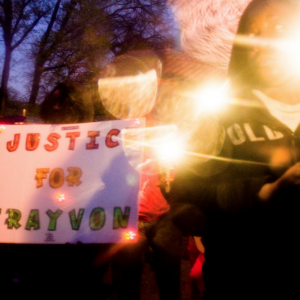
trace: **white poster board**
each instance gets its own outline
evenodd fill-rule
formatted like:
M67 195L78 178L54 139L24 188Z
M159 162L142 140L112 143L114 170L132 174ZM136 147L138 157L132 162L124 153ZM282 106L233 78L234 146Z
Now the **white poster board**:
M97 243L126 242L126 233L130 231L135 232L137 227L138 207L139 174L134 167L141 162L142 146L131 149L122 138L123 129L134 127L144 128L144 118L127 120L74 124L46 125L6 125L0 127L0 188L1 192L0 201L0 243L48 243L52 244L67 243ZM143 137L140 133L138 136L130 136L134 139L143 142Z

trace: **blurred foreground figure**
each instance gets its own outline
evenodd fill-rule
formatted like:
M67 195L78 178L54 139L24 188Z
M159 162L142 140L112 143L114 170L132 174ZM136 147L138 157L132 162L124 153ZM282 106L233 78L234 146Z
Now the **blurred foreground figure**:
M144 262L149 258L149 249L153 255L155 272L159 293L162 300L175 299L180 300L180 273L182 236L180 230L170 221L170 205L163 196L159 187L159 167L154 158L154 151L150 144L151 137L157 130L153 129L160 124L149 112L152 110L157 95L158 80L161 76L161 61L152 51L138 51L128 53L117 58L103 70L99 83L99 91L102 102L108 111L116 117L122 118L142 116L146 115L147 128L145 130L146 145L143 157L143 161L139 168L141 175L139 198L138 229L136 243L131 243L120 245L118 252L113 256L111 262L114 293L110 299L127 300L136 300L140 299L141 280Z
M154 52L146 51L133 51L118 57L105 68L99 81L99 89L100 97L106 109L114 116L121 118L146 116L146 145L149 151L145 151L144 163L141 169L141 187L139 195L139 230L137 243L125 245L112 259L112 272L116 299L140 299L140 287L143 264L149 247L153 250L154 266L161 299L180 299L180 268L182 248L181 233L174 225L170 218L173 205L173 198L167 203L159 188L162 168L153 156L156 144L152 145L151 140L157 131L162 131L165 125L175 124L179 129L180 134L189 135L194 129L198 121L194 108L195 99L192 95L194 91L202 88L212 81L217 81L216 90L224 82L225 76L223 72L205 63L200 62L186 54L169 49ZM148 73L156 75L156 83L147 80ZM137 91L135 88L137 84L141 85ZM211 145L205 145L206 149ZM198 100L202 100L200 95Z
M159 78L161 73L161 63L157 57L153 52L146 50L142 51L136 51L130 52L115 58L102 72L101 77L98 82L99 92L103 105L110 114L117 118L125 119L134 118L138 118L144 116L151 111L154 105L157 89L157 78Z
M229 68L233 96L231 102L225 110L214 118L208 118L209 127L219 133L220 139L216 146L219 153L217 157L203 161L194 156L179 167L171 191L184 203L175 218L178 225L191 232L190 234L202 236L202 241L205 248L205 261L203 267L203 274L206 290L205 299L213 300L226 299L299 299L299 249L297 237L300 227L299 209L300 185L300 85L299 61L300 29L300 1L286 0L254 0L247 7L241 18L232 52ZM197 225L196 218L191 228L186 228L191 219L190 215L186 214L187 208L194 207L194 211L203 212L206 218L206 223ZM202 121L197 132L190 137L190 141L199 136L205 120ZM207 132L207 140L211 133ZM198 151L197 155L204 154Z
M230 53L240 17L246 7L251 0L168 0L169 4L172 8L179 24L181 37L181 47L183 52L198 60L214 66L225 71L227 70L229 61Z
M23 268L26 272L20 282L24 279L24 286L31 295L34 289L44 293L55 286L58 292L58 298L62 299L77 298L79 292L86 297L98 297L98 299L103 299L107 296L103 290L103 276L107 269L107 265L98 263L98 256L103 257L110 245L106 244L41 244L37 245L23 245ZM57 85L45 98L41 106L41 110L40 115L44 122L50 124L69 124L87 122L92 122L94 117L94 112L92 102L92 98L94 95L93 91L70 82L64 82Z

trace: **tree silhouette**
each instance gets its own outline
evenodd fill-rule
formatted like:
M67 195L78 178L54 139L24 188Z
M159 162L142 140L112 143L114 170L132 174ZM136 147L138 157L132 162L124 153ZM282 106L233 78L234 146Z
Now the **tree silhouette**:
M0 3L0 26L2 30L5 51L4 58L0 91L0 95L1 115L5 114L5 110L8 93L8 84L10 72L10 67L13 51L20 46L33 30L42 18L46 15L49 10L49 6L48 1L38 0L2 0Z
M174 29L172 16L168 10L168 7L165 0L118 0L116 4L109 9L108 18L110 28L112 33L110 49L115 56L125 53L131 50L144 49L160 49L174 46Z
M35 45L35 66L29 103L32 107L37 101L38 93L40 89L48 91L48 86L64 80L74 81L83 85L95 78L107 60L128 51L138 49L158 49L172 46L174 38L172 28L171 16L167 13L166 0L109 0L105 1L99 0L93 0L77 1L73 0L65 1L63 5L57 0L56 5L57 9L52 11L52 17L42 38Z
M29 101L30 106L36 105L39 89L44 85L48 86L64 80L80 81L83 83L92 77L97 60L105 55L108 50L108 42L102 29L103 19L103 11L100 5L102 1L96 0L90 0L78 1L74 0L66 1L57 0L51 16L48 21L47 27L41 38L34 43L33 50L33 54L35 57L35 64Z

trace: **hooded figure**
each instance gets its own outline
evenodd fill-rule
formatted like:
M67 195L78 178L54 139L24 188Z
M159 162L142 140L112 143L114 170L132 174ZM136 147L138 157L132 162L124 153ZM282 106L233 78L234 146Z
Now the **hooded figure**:
M253 0L242 15L233 49L229 69L233 97L225 110L217 116L218 124L223 140L217 157L206 161L185 160L185 164L178 167L171 191L183 203L174 220L192 235L202 236L205 249L205 261L203 267L203 275L206 288L206 299L299 299L299 260L297 235L300 227L299 215L300 175L300 93L299 84L300 74L295 66L297 62L297 56L292 55L298 52L300 25L300 1L288 0ZM186 213L194 206L193 215L198 210L206 216L206 223L198 223ZM192 219L194 224L189 224ZM199 132L194 133L199 136Z

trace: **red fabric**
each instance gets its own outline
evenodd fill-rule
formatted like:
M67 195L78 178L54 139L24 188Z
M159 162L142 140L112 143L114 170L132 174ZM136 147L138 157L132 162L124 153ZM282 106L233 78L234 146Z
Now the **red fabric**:
M145 222L150 222L158 219L161 215L165 213L170 209L169 205L163 196L161 192L159 187L160 181L159 181L157 169L154 161L150 159L146 159L141 170L141 186L139 194L139 220Z
M199 252L198 258L196 260L191 270L190 275L191 284L192 292L191 290L192 298L193 299L202 299L205 288L202 271L202 266L204 262L205 258L203 253Z
M191 279L197 281L200 290L203 290L204 286L203 279L202 270L202 266L204 262L205 258L203 253L199 252L199 254L191 270L190 275Z
M143 155L143 163L139 166L139 170L141 174L140 182L139 201L139 221L146 222L156 221L159 217L169 211L170 207L165 199L162 194L159 186L160 182L158 175L158 166L156 161L155 163L153 148L149 147L145 147L145 151ZM149 128L157 126L157 122L151 113L145 116L147 128Z
M193 237L190 236L188 242L188 251L191 264L190 281L191 279L191 292L192 296L191 299L201 299L203 295L205 288L203 279L202 268L205 259L203 253L199 252Z

